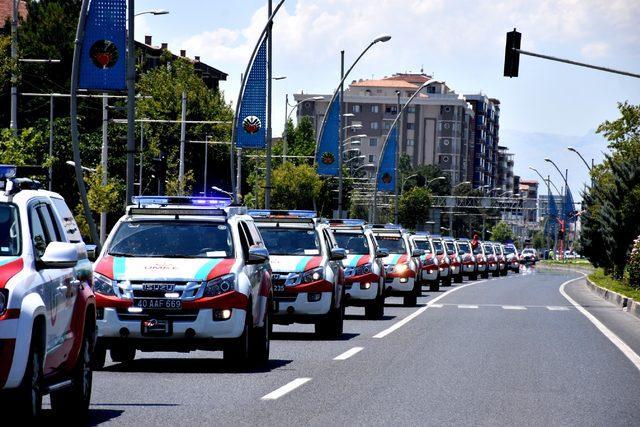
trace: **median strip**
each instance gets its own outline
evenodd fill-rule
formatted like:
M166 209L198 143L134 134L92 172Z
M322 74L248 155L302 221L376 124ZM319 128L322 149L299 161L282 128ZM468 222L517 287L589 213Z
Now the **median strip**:
M281 387L262 397L261 400L276 400L299 387L312 380L309 378L298 378Z

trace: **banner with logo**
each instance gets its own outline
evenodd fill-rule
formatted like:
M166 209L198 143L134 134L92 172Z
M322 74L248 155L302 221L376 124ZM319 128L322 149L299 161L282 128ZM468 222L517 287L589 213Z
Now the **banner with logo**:
M396 153L397 145L397 125L394 125L390 131L387 137L386 143L383 148L377 174L377 191L388 191L393 192L395 188Z
M316 161L318 174L328 176L339 176L338 160L339 152L340 111L341 106L339 93L330 105L326 113L323 129L321 129L319 142L316 152Z
M569 188L567 188L564 201L563 218L564 219L570 222L574 222L577 218L575 215L574 202L572 194Z
M87 14L82 45L79 72L79 88L88 90L107 91L117 91L126 89L126 25L127 13L126 0L91 0Z
M236 148L245 148L264 149L266 146L266 127L267 81L267 38L265 37L259 47L252 64L245 83L238 108L238 114L236 120Z

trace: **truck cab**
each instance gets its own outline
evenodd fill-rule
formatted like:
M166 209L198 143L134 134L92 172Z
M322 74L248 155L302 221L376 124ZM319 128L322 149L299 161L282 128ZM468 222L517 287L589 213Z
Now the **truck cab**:
M435 253L435 251L429 238L429 234L425 232L417 232L410 236L410 240L415 247L422 250L424 253L420 257L420 269L419 278L421 282L427 284L431 292L438 292L440 287L438 278L439 272L439 262Z
M95 301L92 289L93 278L88 253L70 209L59 194L43 190L37 181L16 177L16 166L0 165L0 393L0 406L11 414L29 418L38 416L41 410L43 394L50 394L53 412L80 416L87 413L91 394L92 375L91 366L95 340Z

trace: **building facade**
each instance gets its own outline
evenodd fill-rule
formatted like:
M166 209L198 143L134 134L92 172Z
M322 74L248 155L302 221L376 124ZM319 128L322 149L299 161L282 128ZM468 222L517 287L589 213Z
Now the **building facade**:
M414 99L401 118L400 131L400 153L408 156L414 166L429 164L437 165L450 175L452 184L471 180L469 173L470 148L473 140L474 118L474 111L465 98L443 83L434 82ZM358 147L368 169L369 177L373 174L379 159L385 139L397 115L398 110L418 88L431 77L423 74L397 74L378 80L354 80L344 92L345 113L350 115L344 119L343 126L348 126L346 137L348 141L357 139L361 142ZM293 96L297 102L313 97L324 96L323 100L310 100L302 103L297 112L299 120L301 116L310 116L318 135L331 95L300 93ZM366 135L366 137L352 138L357 135ZM345 148L349 148L348 142Z
M514 154L509 152L507 147L503 146L498 146L498 158L497 167L498 169L496 187L500 188L502 193L509 193L513 194L514 186L514 175L513 171L514 165Z
M474 188L484 187L492 189L498 186L498 157L499 133L500 101L494 98L490 98L481 92L477 94L465 94L464 97L472 107L475 114L475 120L473 124L473 140L471 158L468 167L468 173L471 177L470 181L472 182Z

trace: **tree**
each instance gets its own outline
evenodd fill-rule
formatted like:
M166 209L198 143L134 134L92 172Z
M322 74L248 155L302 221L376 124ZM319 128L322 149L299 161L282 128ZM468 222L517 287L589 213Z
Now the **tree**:
M271 204L273 209L315 209L315 201L320 193L322 186L322 182L319 176L313 167L308 165L295 165L288 162L278 166L273 170L272 181L272 185Z
M513 235L511 227L504 221L500 221L491 229L492 240L503 243L513 240Z
M429 210L432 202L431 197L431 192L427 189L421 187L417 187L404 192L400 198L398 209L399 222L408 228L413 229L424 224L428 218Z
M544 233L543 232L538 230L539 231L534 232L534 233L531 239L531 243L533 247L538 249L543 248L547 248L547 245Z

